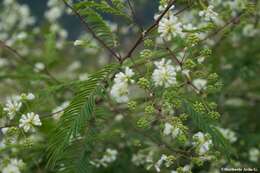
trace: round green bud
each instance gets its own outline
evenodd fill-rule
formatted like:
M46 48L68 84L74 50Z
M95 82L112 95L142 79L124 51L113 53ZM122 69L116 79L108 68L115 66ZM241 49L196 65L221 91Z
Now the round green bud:
M136 101L129 101L128 104L128 108L131 110L135 110L137 105Z
M200 55L205 56L203 57L207 57L211 55L212 54L212 50L208 48L204 48L200 51Z
M211 119L218 120L220 118L220 114L218 112L212 111L208 113L210 114L209 115Z
M149 105L145 107L145 114L151 114L155 112L155 108L151 105Z
M138 82L137 82L140 87L144 89L148 89L150 86L150 84L149 80L145 79L147 78L141 77L143 78L139 78Z
M151 57L153 52L149 49L145 49L140 52L140 56L143 58L150 58Z
M153 47L155 43L154 42L153 40L149 39L145 39L144 42L144 46L145 48L149 48Z
M149 127L150 124L147 118L148 117L144 117L140 118L137 122L137 126L140 128L145 128Z

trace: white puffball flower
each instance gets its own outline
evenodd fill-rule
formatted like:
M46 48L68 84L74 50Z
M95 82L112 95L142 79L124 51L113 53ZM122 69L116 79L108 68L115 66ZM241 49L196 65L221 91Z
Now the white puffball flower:
M160 172L160 168L163 163L167 158L168 157L164 154L162 154L161 158L156 162L154 166L157 172Z
M32 93L27 93L29 94L22 93L20 97L21 100L34 100L35 99L35 95Z
M165 126L163 132L164 135L170 135L173 129L173 126L169 123L165 123L164 126Z
M128 98L129 92L129 88L128 90L129 84L129 82L132 83L134 82L131 78L134 74L133 70L126 66L124 74L123 72L120 72L116 74L114 79L114 83L111 89L110 93L111 97L115 99L116 102L121 103L125 103L129 101L129 96Z
M6 110L9 119L12 120L17 112L19 111L22 106L22 103L18 100L20 99L14 98L10 98L6 101L8 102L6 103L4 108L3 109L5 112Z
M212 140L207 138L207 135L203 134L205 133L199 132L195 134L194 133L193 138L194 142L192 143L197 149L198 154L200 155L204 155L209 151L211 146L212 146L213 142L212 144Z
M36 62L38 63L35 63L34 67L34 71L37 72L43 71L45 68L45 67L44 63L40 62Z
M163 60L154 63L156 67L156 68L153 72L152 76L152 80L155 82L155 86L162 86L166 87L166 88L174 85L177 84L176 77L176 68L172 65L171 64L171 60L166 61L165 59L161 59Z
M158 29L158 33L160 33L160 36L165 39L170 40L173 38L171 37L175 37L179 35L179 36L183 37L184 33L182 31L182 25L179 21L178 23L178 18L175 16L171 15L170 17L166 17L162 18L162 19L159 23Z
M18 158L12 158L14 159L10 159L10 161L7 166L6 165L3 169L2 167L2 173L21 173L20 168L21 170L24 166L24 162L21 160L16 159Z
M19 127L24 129L25 132L27 132L31 129L34 129L34 126L41 126L42 124L38 114L36 114L32 112L25 114L24 113L19 121Z
M199 90L206 89L207 81L208 80L197 78L199 79L194 79L192 82L195 87Z
M200 11L199 14L200 17L204 17L204 20L207 21L213 20L214 21L217 19L218 15L219 14L214 11L213 10L214 7L211 5L209 5L206 10Z
M230 141L232 143L236 142L237 140L236 134L231 130L230 129L226 129L218 127L218 129L226 139Z
M172 126L170 123L165 123L164 127L163 134L167 136L170 135L174 138L175 138L182 133L181 129L177 127Z
M82 40L75 40L73 44L75 45L73 46L80 46L84 45L84 41Z
M251 148L249 151L249 160L253 162L258 162L258 161L260 154L259 150L256 148Z

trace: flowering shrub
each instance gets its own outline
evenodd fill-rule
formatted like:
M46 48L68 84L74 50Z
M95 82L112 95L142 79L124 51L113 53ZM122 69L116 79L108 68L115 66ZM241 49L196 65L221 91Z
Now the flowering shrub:
M0 113L0 169L2 173L43 172L93 173L150 172L181 173L202 172L218 173L223 168L251 168L256 172L259 165L259 118L260 64L259 45L260 27L259 23L260 2L252 0L104 0L48 0L45 12L40 16L33 16L30 10L41 5L29 6L15 0L2 0L0 7L0 90L1 94ZM153 13L152 17L142 18L147 13ZM81 26L72 24L77 21Z

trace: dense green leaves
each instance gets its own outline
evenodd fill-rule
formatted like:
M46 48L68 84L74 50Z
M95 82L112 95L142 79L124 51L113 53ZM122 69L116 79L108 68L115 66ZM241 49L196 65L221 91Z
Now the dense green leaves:
M223 136L216 127L214 122L199 113L195 111L191 105L185 101L183 102L183 106L186 112L191 116L192 120L197 127L205 133L209 133L211 136L215 147L223 154L229 158L231 154L231 148L229 142Z
M87 121L93 118L93 114L96 98L102 90L102 83L108 76L110 74L118 67L112 64L103 68L103 69L94 74L86 81L82 83L78 86L78 90L75 97L71 102L69 106L64 110L64 113L60 120L58 125L52 136L51 135L50 144L48 149L49 157L49 162L50 166L54 166L55 162L59 160L66 148L74 138L78 137L82 131Z

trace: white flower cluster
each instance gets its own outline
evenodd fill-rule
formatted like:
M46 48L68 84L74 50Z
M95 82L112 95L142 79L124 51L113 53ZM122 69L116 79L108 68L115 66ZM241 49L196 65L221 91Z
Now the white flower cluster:
M24 162L21 160L19 160L15 158L14 159L10 159L9 163L5 166L4 165L1 169L3 170L0 172L5 173L21 173L21 170L24 166Z
M182 173L190 173L192 168L191 165L186 165L182 167L181 168ZM173 173L178 173L179 171L178 172L174 170L170 172Z
M160 172L160 168L164 161L166 161L167 157L165 154L162 154L161 158L156 162L154 166L157 172Z
M41 126L42 124L40 120L39 115L32 112L25 114L24 113L19 121L19 127L24 129L25 132L27 132L31 129L34 130L34 126Z
M9 98L8 97L4 108L3 109L6 113L7 111L8 118L11 120L15 117L16 113L21 109L22 105L22 101L31 100L32 100L36 97L31 93L27 93L29 94L22 93L20 96L13 96Z
M111 89L110 93L112 97L113 98L119 103L125 103L129 101L129 83L133 83L135 81L131 79L135 73L128 67L125 68L125 73L121 72L120 72L116 74L114 80L114 84Z
M49 0L47 4L48 9L45 13L45 15L44 13L46 19L51 22L54 22L61 17L64 12L65 7L64 4L59 2L59 0Z
M259 149L255 148L251 148L249 151L249 160L253 162L258 162L260 156L260 152Z
M158 32L162 38L164 38L169 41L170 40L174 37L179 36L183 37L184 35L184 33L182 31L182 24L179 22L177 17L172 14L168 17L163 17L161 21L159 22L158 31Z
M56 113L53 115L53 117L55 120L59 120L63 113L65 108L69 106L70 102L68 101L63 102L60 106L59 106L54 109L53 109L52 113Z
M179 135L183 133L181 129L177 127L175 127L169 123L165 123L164 127L163 134L168 136L169 135L170 135L174 138L178 137Z
M28 35L24 30L25 30L30 26L32 26L35 22L35 18L31 16L29 7L28 6L24 4L20 5L17 1L9 0L5 0L1 2L0 3L1 8L0 23L0 40L4 40L6 44L10 46L14 45L17 41L20 41L26 39ZM27 48L23 48L20 52L21 54L26 53L28 49Z
M107 167L108 165L109 164L113 162L117 159L118 151L113 149L108 148L105 153L101 159L97 159L93 161L90 161L90 165L91 164L97 167L104 166L102 167Z
M208 80L197 78L199 79L194 79L192 82L193 84L196 88L197 89L200 91L201 90L205 90L206 89L207 81Z
M146 165L146 169L149 170L153 165L153 157L154 153L153 150L149 150L151 151L147 154L147 153L138 152L138 153L133 155L132 158L132 162L135 163L133 164L137 166Z
M216 21L218 16L218 15L219 14L214 11L213 10L214 7L211 5L210 4L207 8L207 9L204 10L199 12L199 16L202 17L204 17L204 20L207 21Z
M200 155L205 155L210 149L213 144L211 139L210 139L208 134L205 134L201 132L199 132L193 135L193 140L194 140L193 144L196 148L197 153Z
M35 62L34 69L35 72L40 72L44 70L45 68L45 64L41 62L37 62L36 64Z
M221 132L224 137L232 143L236 142L237 141L237 137L235 133L231 130L230 129L226 129L218 127L219 131Z
M172 65L171 64L171 60L166 61L165 59L161 59L163 60L154 63L156 67L157 68L153 71L152 78L155 83L155 86L162 86L166 87L166 88L174 85L177 84L176 77L176 68Z

